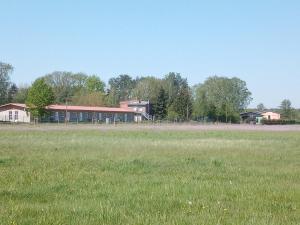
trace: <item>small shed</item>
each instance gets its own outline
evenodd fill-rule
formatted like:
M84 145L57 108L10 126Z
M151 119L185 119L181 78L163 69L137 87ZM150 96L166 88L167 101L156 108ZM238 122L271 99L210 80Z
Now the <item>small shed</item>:
M27 107L25 104L15 103L8 103L10 104L1 105L0 108L0 121L3 122L15 122L30 123L30 112L29 112Z

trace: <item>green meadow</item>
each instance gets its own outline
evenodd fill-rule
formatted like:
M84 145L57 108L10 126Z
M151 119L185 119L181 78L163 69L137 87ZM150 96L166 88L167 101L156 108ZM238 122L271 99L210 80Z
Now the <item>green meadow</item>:
M300 224L300 132L226 131L197 131L119 130L115 129L103 130L48 130L38 131L33 129L21 130L16 129L0 130L0 225L31 225L35 224L68 225L118 224L123 225L162 224L195 225L199 224L208 225L236 224L241 225L271 225L280 224L285 225Z

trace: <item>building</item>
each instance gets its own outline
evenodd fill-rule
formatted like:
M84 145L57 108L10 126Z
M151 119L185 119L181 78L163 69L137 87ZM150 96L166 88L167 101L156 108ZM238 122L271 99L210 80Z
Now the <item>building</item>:
M281 119L281 115L278 113L267 111L263 111L265 112L245 112L240 114L241 120L243 123L260 124L262 120L262 119L269 120L279 120Z
M102 107L79 106L65 105L50 105L46 107L46 108L49 113L49 115L42 119L45 122L74 122L78 123L80 122L103 123L126 122L130 122L134 121L134 119L137 113L133 109L129 108L124 108Z
M253 124L260 123L260 122L262 118L262 114L259 112L245 112L240 114L241 120L244 123L248 123Z
M63 105L50 105L46 107L47 115L40 119L43 122L53 122L57 123L64 122L74 122L78 123L82 122L97 123L103 123L126 122L139 122L146 119L149 119L150 117L147 112L149 109L149 102L141 101L137 102L133 101L120 102L120 107L95 107L85 106ZM28 123L32 121L33 119L28 110L28 108L25 104L11 103L4 105L0 106L0 121L5 122L21 122Z
M148 101L134 100L130 100L128 101L124 101L120 102L120 107L126 109L128 109L129 108L134 110L137 114L135 118L135 122L140 122L144 120L151 120L153 119L151 115L150 114L150 102Z
M263 118L267 120L280 120L281 118L281 114L273 112L267 111L268 112L263 112L262 115Z
M16 122L29 123L31 120L30 111L29 113L28 109L25 104L11 103L3 105L0 106L0 122Z

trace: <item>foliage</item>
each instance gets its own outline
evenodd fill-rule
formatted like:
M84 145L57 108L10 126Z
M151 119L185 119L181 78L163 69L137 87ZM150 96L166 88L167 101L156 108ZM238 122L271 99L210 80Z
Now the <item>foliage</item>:
M267 125L287 125L296 124L296 120L286 120L288 119L273 120L263 119L261 122L262 124Z
M239 119L239 113L245 109L252 99L251 96L251 92L247 89L246 82L234 77L235 78L220 77L214 76L207 79L204 84L198 86L196 90L194 106L195 106L195 112L200 113L193 116L207 116L213 120L225 122L237 122Z
M98 92L104 93L105 83L102 81L101 80L98 76L94 75L87 77L86 82L86 89L87 89L89 93Z
M178 119L183 120L189 120L190 117L192 112L192 103L190 91L189 87L186 80L184 80L179 88L178 93L172 104L172 106L173 110L177 113L178 117Z
M155 104L161 87L161 80L157 78L153 77L149 76L151 77L145 77L139 78L137 82L135 87L132 92L133 93L133 97L139 100L148 100L152 103Z
M30 86L24 85L20 85L18 88L18 90L16 94L15 94L13 98L13 102L20 103L25 103L28 95L29 87Z
M86 74L80 73L63 72L59 71L56 71L52 73L42 77L49 86L52 87L55 96L55 100L53 100L57 103L65 103L65 101L69 99L84 88L88 77Z
M123 101L131 99L133 95L132 96L134 87L135 89L136 82L132 77L126 74L122 74L117 77L113 78L112 77L109 81L110 90L109 88L109 100L111 105L118 105L120 101Z
M9 75L13 72L13 68L12 65L6 63L0 62L0 105L8 103L10 100L8 94L10 86L11 86L10 79Z
M154 115L156 119L161 120L165 119L167 115L167 96L165 91L162 86L161 88L160 86L159 92L157 96L157 98L155 102L155 105L152 106L156 107L154 109L155 113Z
M98 76L94 75L90 76L86 74L82 73L77 73L56 71L52 73L44 76L43 77L47 84L51 86L54 92L55 98L55 103L64 103L69 100L78 95L88 95L87 93L91 94L95 92L99 92L104 93L105 84Z
M261 103L257 105L257 110L260 111L264 111L266 108L263 103Z
M7 99L9 99L6 101L10 102L14 102L13 101L15 98L18 92L18 88L16 84L15 83L11 83L11 84L8 90L8 95Z
M51 87L46 83L44 78L38 78L32 85L28 92L28 96L26 102L26 104L34 117L40 117L46 114L46 112L45 107L53 103L54 99L55 99L53 91Z
M100 92L93 92L89 93L79 93L75 96L70 99L73 106L74 105L91 106L104 106L108 103L105 102L107 101L106 96L104 93Z
M280 111L283 118L288 119L292 119L293 115L293 110L291 101L287 99L284 99L281 103L280 107Z
M192 112L192 98L191 91L188 85L187 81L188 80L181 77L180 73L169 72L171 73L167 74L163 80L163 86L165 90L167 97L167 110L168 118L171 119L187 120L189 119Z

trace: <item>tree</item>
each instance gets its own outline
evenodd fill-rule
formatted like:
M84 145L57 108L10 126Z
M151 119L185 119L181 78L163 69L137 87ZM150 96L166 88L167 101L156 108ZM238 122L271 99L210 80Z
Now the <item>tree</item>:
M150 77L143 77L139 79L138 80L135 87L132 92L133 97L139 100L147 100L149 101L151 106L150 108L150 112L148 112L152 115L156 115L156 105L158 101L158 97L160 90L162 87L162 83L161 79L160 79L148 76Z
M266 108L263 103L261 103L257 105L257 110L260 111L264 111Z
M86 85L85 85L87 90L89 93L96 92L100 92L104 93L105 83L102 81L101 80L98 76L94 75L87 77L86 81Z
M46 83L44 78L39 78L31 85L33 86L29 89L28 96L26 101L26 105L30 108L29 109L33 116L38 117L44 116L46 113L45 107L53 103L53 102L55 98L52 88Z
M171 72L167 74L163 80L163 85L165 90L168 97L168 107L170 107L178 95L181 85L186 82L186 79L183 79L180 74L180 73Z
M128 75L124 74L125 75L119 75L119 76L115 78L111 78L109 81L110 91L109 89L110 98L109 98L111 106L112 105L118 105L120 101L129 100L132 96L132 92L135 87L136 83L137 82Z
M6 63L0 62L0 105L7 103L8 103L8 90L11 84L9 75L13 72L13 68L12 65Z
M179 119L184 120L189 119L192 112L192 97L190 89L188 85L187 81L188 80L181 77L180 73L170 72L170 73L166 75L163 81L163 86L166 92L167 98L167 109L168 118L171 119Z
M178 116L178 119L183 120L189 120L190 117L192 112L192 103L191 92L187 82L187 80L184 80L181 85L175 98L172 104L172 108L171 109L175 110Z
M201 112L202 115L198 116L206 116L213 120L218 121L226 122L239 120L239 113L245 109L249 104L252 99L251 96L251 92L247 88L246 82L243 81L237 78L233 78L221 77L214 76L208 78L203 85L199 85L196 91L195 103L196 111Z
M29 87L28 85L20 85L18 88L18 90L16 94L13 99L13 102L20 103L25 103L28 95Z
M165 118L167 114L167 96L163 87L160 87L158 95L156 100L156 104L154 105L155 117L156 118L160 120L165 119Z
M292 104L290 100L286 99L284 99L281 103L280 107L283 118L288 119L292 119L293 111Z
M69 99L77 93L81 91L86 88L86 82L89 76L83 73L74 73L62 71L56 71L54 72L46 75L42 77L45 81L45 83L51 87L54 93L55 99L54 101L57 103L65 103L65 101Z
M107 104L106 101L106 96L104 93L98 92L92 92L90 93L85 93L77 94L73 97L70 99L73 105L94 106L104 106Z
M18 92L18 88L16 84L14 83L12 83L9 88L8 91L8 95L7 99L8 97L8 102L13 102Z

